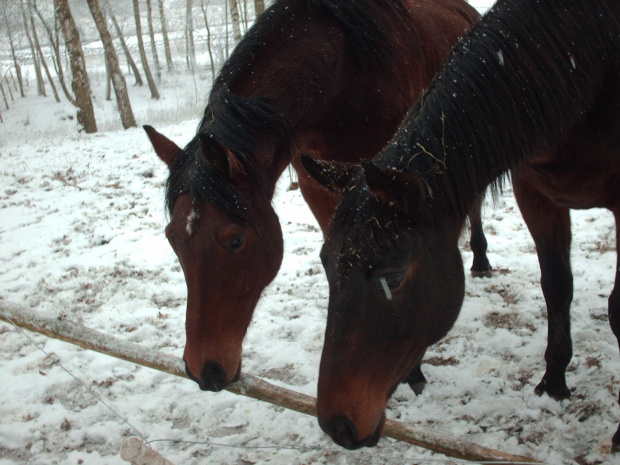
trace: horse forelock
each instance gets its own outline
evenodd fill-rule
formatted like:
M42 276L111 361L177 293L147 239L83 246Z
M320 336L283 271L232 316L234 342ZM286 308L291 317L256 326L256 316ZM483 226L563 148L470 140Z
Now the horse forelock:
M195 137L183 150L181 154L177 157L168 177L166 192L166 202L168 213L172 217L177 197L184 193L191 192L195 199L201 197L222 211L242 222L247 222L249 218L245 199L226 178L224 174L207 162L202 155L199 138Z
M368 267L369 259L377 256L388 255L397 256L402 252L400 246L406 234L410 229L410 222L402 213L384 203L371 193L365 180L362 170L360 169L342 193L339 203L332 221L331 231L336 232L326 240L326 245L336 257L338 282L341 283L348 278L351 269Z

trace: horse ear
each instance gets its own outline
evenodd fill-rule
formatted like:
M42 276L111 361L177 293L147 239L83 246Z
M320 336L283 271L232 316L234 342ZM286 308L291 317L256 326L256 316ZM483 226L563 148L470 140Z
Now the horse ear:
M419 209L425 200L426 195L423 183L418 177L406 172L390 169L380 168L370 161L366 160L360 160L365 173L366 182L371 193L382 202L388 205L392 206L411 214L414 210Z
M200 145L203 158L214 167L214 168L222 173L230 180L234 179L240 175L245 175L246 172L242 162L239 159L232 151L220 144L221 150L206 150L207 147L215 142L208 134L199 134Z
M354 165L349 163L319 160L315 159L305 152L301 157L302 166L312 178L324 187L331 191L340 191L346 187L352 177L352 169Z
M161 160L170 168L171 170L175 160L182 151L183 150L173 142L158 132L152 127L144 124L143 128L147 134L156 153Z

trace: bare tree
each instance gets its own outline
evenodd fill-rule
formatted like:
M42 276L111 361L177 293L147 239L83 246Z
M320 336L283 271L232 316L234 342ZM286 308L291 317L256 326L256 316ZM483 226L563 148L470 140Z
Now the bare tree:
M193 72L197 70L197 64L195 50L194 39L193 10L193 0L186 0L186 27L185 31L186 51L186 60L187 68Z
M25 97L21 68L21 67L17 58L14 39L14 34L11 24L15 22L15 12L7 2L2 5L2 14L9 42L11 53L20 91L22 97Z
M239 43L241 39L240 19L238 1L236 0L230 0L229 2L231 13L231 18L233 29L233 37L235 45Z
M165 53L166 60L168 72L174 71L174 64L172 58L169 39L164 11L164 0L158 0L160 20L161 24Z
M35 46L40 62L43 67L53 92L56 102L60 103L60 99L54 82L50 72L48 66L41 48L37 33L33 15L32 14L31 5L29 2L28 9L28 17L32 30L32 35Z
M149 33L151 48L155 70L158 82L162 81L161 80L161 69L159 59L157 52L153 25L152 14L151 0L146 0L147 10L147 21Z
M31 54L33 62L37 84L38 95L46 96L44 82L43 80L36 50L30 33L25 11L25 9L23 1L20 1L22 19L25 32L31 50Z
M99 4L99 0L87 0L92 15L94 19L103 44L106 61L106 66L114 88L117 103L123 126L125 129L136 126L136 122L131 107L125 80L120 69L118 59L111 36L110 36L105 18Z
M147 59L143 41L139 7L139 0L133 0L134 13L136 26L136 33L140 55L144 71L151 95L152 99L159 99L160 96L150 70Z
M97 132L97 128L90 91L90 86L83 53L80 36L74 21L69 7L68 0L54 0L54 5L57 19L60 24L65 40L66 48L70 58L70 64L73 76L71 86L76 99L77 107L77 121L84 129L86 133L92 133Z
M67 99L72 105L77 106L77 104L74 97L69 90L66 84L60 51L60 42L58 36L58 32L57 28L59 22L55 21L56 29L53 31L42 13L38 7L36 1L32 0L32 6L45 30L47 34L49 42L54 52L52 59L63 93Z
M257 17L265 11L265 5L264 0L254 0L255 17L256 16Z
M135 77L135 85L142 86L143 82L138 68L135 62L132 57L128 47L126 43L121 29L116 19L110 6L108 1L106 0L106 9L107 15L112 22L126 59L127 63Z
M205 6L205 0L201 0L201 8L203 15L206 30L207 34L207 48L209 55L211 67L212 82L215 81L215 64L213 55L212 51L211 32L209 22L207 16L207 12L208 0Z

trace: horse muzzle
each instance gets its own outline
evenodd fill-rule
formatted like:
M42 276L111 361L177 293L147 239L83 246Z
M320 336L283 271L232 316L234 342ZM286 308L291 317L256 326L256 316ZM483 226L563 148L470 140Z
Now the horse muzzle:
M189 378L197 383L202 391L207 391L218 392L225 389L232 383L237 381L240 379L241 371L241 361L239 364L234 376L229 380L224 369L219 363L208 361L204 363L201 373L200 378L198 378L192 374L188 366L187 361L185 361L185 370Z
M326 421L319 420L320 428L333 439L335 443L349 450L355 450L364 447L375 447L379 440L385 423L385 412L383 412L380 419L377 427L373 433L369 436L360 440L358 431L353 422L346 415L338 415Z

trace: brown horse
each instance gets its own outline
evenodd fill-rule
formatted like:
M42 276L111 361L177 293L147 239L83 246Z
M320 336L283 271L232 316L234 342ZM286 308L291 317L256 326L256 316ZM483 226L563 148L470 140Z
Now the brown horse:
M188 290L185 359L188 374L204 390L222 390L240 374L242 342L261 293L277 274L282 259L283 243L281 228L271 202L277 180L290 161L298 172L301 192L325 232L337 202L337 195L327 192L307 175L300 164L300 153L308 153L319 159L357 162L362 157L371 157L387 143L410 107L447 58L452 46L478 18L476 11L460 0L279 0L260 17L229 58L213 86L204 115L195 137L183 150L149 126L145 127L157 154L171 168L167 189L167 201L171 220L165 231L184 271ZM472 246L477 254L472 271L484 274L490 271L478 208L473 218ZM424 380L418 369L411 384Z
M420 361L427 347L445 336L457 318L464 295L464 274L457 243L467 212L489 184L500 187L501 176L512 169L515 195L536 244L541 270L541 283L548 310L548 345L545 355L546 371L535 391L558 397L569 397L565 373L572 354L569 311L573 291L569 252L571 238L569 208L605 207L614 213L617 225L620 218L620 3L616 0L500 0L458 46L423 98L415 106L391 142L376 158L353 168L303 157L305 167L320 183L343 192L321 254L330 287L327 328L320 369L317 407L320 426L338 443L349 449L373 445L378 441L384 420L386 403L395 388ZM609 299L609 320L614 333L620 341L620 258L614 288ZM620 448L620 428L613 438L614 449Z

